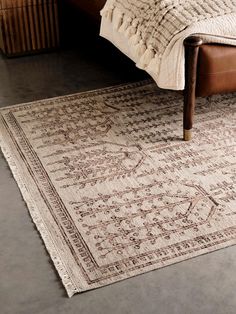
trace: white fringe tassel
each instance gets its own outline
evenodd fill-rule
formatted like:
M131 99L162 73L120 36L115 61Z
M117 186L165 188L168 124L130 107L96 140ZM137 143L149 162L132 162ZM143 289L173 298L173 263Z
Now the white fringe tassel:
M118 14L114 14L115 11L113 11L113 18L112 22L114 29L118 31L121 26L123 22L124 14L120 13Z
M148 46L148 47L142 56L141 55L140 62L141 64L146 67L155 56L155 52L153 48L151 47L153 46Z
M126 18L128 19L123 19L123 22L120 27L118 31L121 33L125 33L125 32L131 24L132 19L130 18Z
M142 55L144 55L147 49L147 48L143 40L142 40L135 46L134 47L134 51L137 56L141 59Z
M101 15L110 21L113 25L114 29L125 36L129 41L130 46L133 47L132 51L137 59L139 60L137 64L138 68L145 69L150 68L150 66L157 66L160 62L160 57L155 50L153 46L149 45L142 39L139 27L139 22L140 22L138 18L133 19L124 15L119 9L113 7L105 8L101 11Z

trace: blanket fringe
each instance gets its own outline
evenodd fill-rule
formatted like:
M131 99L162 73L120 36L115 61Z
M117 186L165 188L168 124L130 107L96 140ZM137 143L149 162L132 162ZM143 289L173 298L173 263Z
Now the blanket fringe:
M140 59L140 63L144 65L145 67L148 66L151 61L155 56L155 52L153 48L151 47L153 46L149 46L141 57Z
M121 33L125 33L130 25L131 25L132 19L130 18L125 19L123 18L121 25L122 26L120 26L118 31Z
M134 53L140 58L140 62L141 62L142 56L145 55L147 48L143 40L142 40L135 46L134 47Z
M114 12L113 10L112 17L113 18L112 21L113 25L115 29L116 30L118 31L123 23L124 18L124 14L120 13L118 14L114 14Z
M126 30L124 34L125 34L125 37L130 38L134 35L136 34L136 28L135 27L131 25L132 26L129 26Z
M137 31L138 23L139 25L139 21L137 18L132 20L131 18L131 25L129 26L128 27L125 32L124 35L125 33L126 38L132 39L130 38L134 35L136 35Z
M134 35L130 37L130 44L134 46L141 42L141 35L139 33L135 33Z
M106 6L100 11L100 15L106 18L107 19L111 22L112 22L113 18L112 16L114 8L115 7L112 7L108 9L107 10Z
M121 13L119 9L113 7L109 7L105 6L101 12L101 16L109 20L112 24L115 30L124 35L128 40L129 44L133 47L132 51L137 59L139 60L137 66L142 69L145 69L151 65L155 64L160 62L160 58L157 52L152 45L149 44L142 39L139 27L140 20L137 18L132 19L131 17L126 17L124 13Z

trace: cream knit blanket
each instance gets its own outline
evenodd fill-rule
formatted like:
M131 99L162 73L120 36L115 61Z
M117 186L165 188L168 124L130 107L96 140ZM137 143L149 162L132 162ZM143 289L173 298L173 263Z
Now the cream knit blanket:
M187 28L197 22L236 12L236 0L148 0L108 0L105 6L101 12L101 15L112 23L114 29L123 34L129 41L133 48L133 52L139 61L137 65L142 69L146 69L155 64L159 64L165 50L173 38Z

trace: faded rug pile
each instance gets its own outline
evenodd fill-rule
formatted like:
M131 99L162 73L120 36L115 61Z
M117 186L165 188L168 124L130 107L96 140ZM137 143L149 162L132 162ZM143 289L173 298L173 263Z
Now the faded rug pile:
M210 99L198 99L195 121L194 139L190 142L182 142L182 96L176 92L161 91L150 81L137 83L8 107L0 110L0 131L1 147L26 202L33 220L41 235L69 296L75 293L99 287L202 254L210 252L236 243L236 95L215 96Z

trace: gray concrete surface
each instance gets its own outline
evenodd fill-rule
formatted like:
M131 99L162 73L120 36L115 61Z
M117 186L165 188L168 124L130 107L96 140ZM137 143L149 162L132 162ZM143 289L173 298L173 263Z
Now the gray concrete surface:
M173 314L236 314L236 247L232 247L199 257L127 280L106 287L76 295L72 299L68 298L41 240L32 222L18 188L1 153L0 156L0 314ZM134 80L138 80L147 77L144 73L136 69L133 64L114 50L107 48L102 59L99 55L103 48L102 47L87 50L77 49L48 54L19 58L10 60L0 57L0 106L3 106L103 87Z

